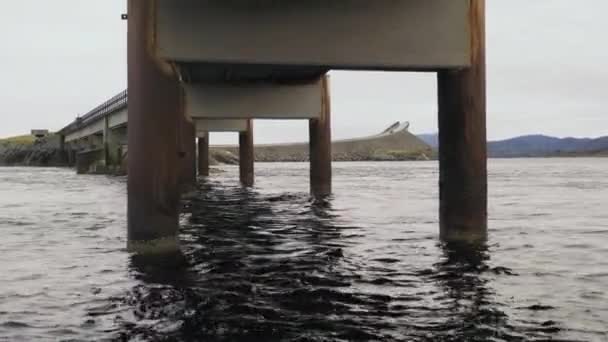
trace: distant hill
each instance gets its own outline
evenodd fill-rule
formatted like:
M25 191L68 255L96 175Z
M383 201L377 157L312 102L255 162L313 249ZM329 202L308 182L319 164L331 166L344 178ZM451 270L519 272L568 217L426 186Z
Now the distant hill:
M597 138L559 138L542 135L526 135L504 140L494 141L488 142L488 153L490 157L522 157L572 155L608 155L608 136ZM433 134L423 134L417 136L435 149L438 145L437 133Z
M332 161L370 161L427 160L435 157L433 149L409 131L409 122L396 122L380 133L371 136L332 141ZM307 142L299 143L267 144L255 144L255 161L270 162L309 161L309 146ZM223 151L218 153L225 155L225 151L238 157L238 146L230 145L213 145L210 152Z
M427 144L436 149L438 146L438 137L437 133L433 133L429 134L420 134L416 136Z
M602 137L594 139L588 138L559 138L541 135L528 135L505 140L488 142L488 151L490 156L497 157L539 156L553 155L584 154L595 153L601 151L608 150L608 137Z

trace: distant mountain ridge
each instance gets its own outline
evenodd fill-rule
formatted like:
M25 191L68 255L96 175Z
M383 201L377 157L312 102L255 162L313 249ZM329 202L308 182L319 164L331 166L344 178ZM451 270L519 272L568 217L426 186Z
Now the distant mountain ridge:
M560 138L543 135L526 135L508 139L488 142L488 153L490 157L524 157L564 155L593 154L604 154L608 153L608 136L596 138ZM438 138L436 133L432 134L421 134L417 136L435 149L438 145Z
M438 134L436 133L432 133L428 134L420 134L416 135L417 137L435 149L438 147Z

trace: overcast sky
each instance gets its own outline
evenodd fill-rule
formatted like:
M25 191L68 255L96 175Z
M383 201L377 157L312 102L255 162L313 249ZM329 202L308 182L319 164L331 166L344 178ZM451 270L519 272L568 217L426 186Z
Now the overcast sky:
M608 30L608 0L487 0L488 106L488 138L496 139L525 134L540 133L559 136L593 136L608 135ZM126 22L120 20L120 14L126 11L126 0L18 0L0 0L0 137L26 133L32 128L59 129L75 118L126 87ZM414 133L435 132L437 127L436 82L434 73L396 73L331 72L333 138L346 138L377 133L394 121L410 121ZM303 121L255 121L255 142L299 141L307 139L307 124ZM234 135L212 135L212 143L235 142Z

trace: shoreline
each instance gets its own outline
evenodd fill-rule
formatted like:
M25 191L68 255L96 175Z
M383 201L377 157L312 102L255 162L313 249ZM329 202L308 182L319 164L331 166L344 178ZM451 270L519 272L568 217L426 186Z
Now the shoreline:
M332 142L332 162L377 162L438 160L437 150L425 144L407 130L391 130L395 125L378 135ZM32 137L24 136L0 140L0 166L5 167L73 167L74 161L69 162L67 152L62 150L59 135L52 134L44 138L36 139ZM254 146L256 163L308 162L308 143L283 143L281 144L262 144ZM608 158L608 151L587 151L585 152L558 152L541 155L526 155L488 156L489 159L567 158L571 159L582 158ZM238 146L222 145L211 145L209 151L210 165L238 165ZM119 173L126 173L126 162L128 158L128 152L123 157L125 163Z
M580 156L528 156L506 157L488 157L488 160L522 159L599 159L608 158L608 155L582 155ZM7 163L0 161L0 167L9 168L72 168L73 166L66 163L56 164L45 164L37 163L33 164L23 163ZM394 162L413 162L438 161L437 157L427 159L403 159L399 160L391 159L344 160L332 160L333 163L346 163L385 162L389 163ZM271 161L267 160L257 160L254 162L267 164L274 163L306 163L309 161L289 161L275 160ZM238 162L232 163L216 162L210 166L227 165L238 165ZM123 174L115 174L119 176Z

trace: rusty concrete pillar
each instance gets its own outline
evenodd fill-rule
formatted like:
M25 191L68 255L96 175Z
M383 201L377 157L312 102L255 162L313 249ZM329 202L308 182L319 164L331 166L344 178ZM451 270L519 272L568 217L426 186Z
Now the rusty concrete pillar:
M129 151L128 174L128 233L129 247L134 250L147 252L177 249L178 211L180 196L179 179L180 173L179 140L178 136L180 121L184 116L183 96L177 73L172 66L155 56L154 39L155 2L146 0L128 0L128 71L129 107L128 116L129 124L128 141Z
M181 116L180 121L179 139L180 141L180 186L182 194L192 191L196 186L196 131L194 122L189 118L185 116Z
M480 241L487 238L487 163L486 130L486 73L485 50L485 0L471 0L469 13L471 41L471 67L458 70L445 70L438 73L439 164L440 172L439 182L440 210L440 227L441 237L446 240Z
M209 176L209 133L206 133L204 137L198 137L198 172L199 176L205 177Z
M247 120L247 130L239 133L239 172L241 184L246 187L251 187L254 183L254 154L253 131L253 127L252 120Z
M322 108L319 118L309 120L310 178L310 188L312 196L316 198L322 198L331 194L332 188L332 176L331 161L332 157L331 146L331 109L329 89L329 78L326 74L322 80L322 92L321 96L322 102Z

